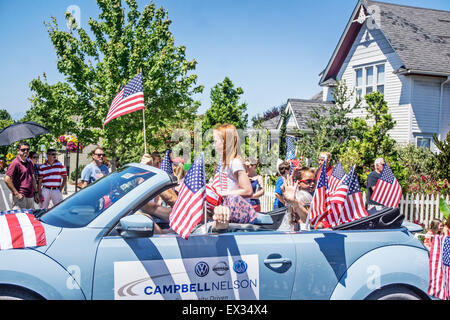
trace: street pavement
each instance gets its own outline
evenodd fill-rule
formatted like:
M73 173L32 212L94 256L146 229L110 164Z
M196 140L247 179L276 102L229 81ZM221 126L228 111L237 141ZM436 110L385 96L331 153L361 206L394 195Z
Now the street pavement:
M4 181L4 174L0 174L0 194L1 192L0 199L0 212L3 211L9 210L11 209L11 205L9 201L10 193L11 193ZM68 183L67 186L67 191L66 195L63 191L63 196L64 200L66 198L75 192L75 185ZM52 206L52 204L49 205Z

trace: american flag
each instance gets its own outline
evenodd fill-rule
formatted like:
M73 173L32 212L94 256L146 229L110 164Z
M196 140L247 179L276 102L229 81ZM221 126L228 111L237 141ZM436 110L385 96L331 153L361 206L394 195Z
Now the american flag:
M228 190L227 177L227 173L224 171L222 171L222 165L223 164L219 163L216 169L212 184L212 188L213 187L217 190L227 191Z
M166 150L165 153L164 157L161 163L161 167L159 167L170 175L174 174L173 173L172 161L170 158L170 156L171 150Z
M330 209L329 194L329 189L327 176L326 171L326 161L323 162L322 168L314 194L312 201L312 204L310 210L310 215L309 220L311 224L315 227L322 217L328 213Z
M203 154L200 154L194 162L188 172L181 186L179 194L169 216L169 224L172 229L185 239L188 238L193 228L201 221L206 194L206 187Z
M385 164L382 171L379 179L372 194L371 199L376 202L387 207L396 208L399 202L402 195L402 189L400 185L391 170L387 164Z
M31 210L25 210L16 210L0 212L0 250L14 249L30 247L42 246L46 245L45 229L39 220L36 219Z
M436 235L433 238L432 245L430 250L429 261L430 279L428 293L431 296L444 300L450 300L450 236Z
M362 196L360 186L356 174L354 166L349 173L345 177L339 185L332 195L330 200L331 204L331 212L327 217L329 223L333 226L359 219L363 217L368 216Z
M286 150L287 148L286 155L286 160L290 160L295 159L296 148L295 143L297 140L297 138L292 136L287 136L286 139Z
M344 169L339 161L338 161L336 165L333 169L330 178L329 185L330 189L330 193L333 193L336 189L341 181L344 177L345 176L345 172Z
M103 127L107 123L113 119L118 117L141 109L145 109L143 88L142 81L142 73L140 73L131 80L128 84L124 86L116 96L112 102L106 118L104 122Z
M209 211L213 211L216 206L220 205L222 201L222 197L218 194L217 190L212 186L208 185L206 185L206 206Z

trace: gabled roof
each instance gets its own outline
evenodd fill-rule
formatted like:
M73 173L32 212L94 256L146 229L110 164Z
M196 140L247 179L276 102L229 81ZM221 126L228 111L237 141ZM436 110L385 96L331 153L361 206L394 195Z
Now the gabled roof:
M272 130L277 129L279 121L281 117L282 116L278 115L274 117L265 121L262 123L262 127L268 129L268 130Z
M288 99L288 109L289 105L295 117L296 122L299 130L308 130L307 122L310 116L309 115L313 107L316 108L320 106L329 106L335 104L332 102L326 102L315 100L293 99Z
M362 8L367 16L372 5L378 12L377 25L400 58L404 65L404 72L412 73L442 75L450 75L450 11L437 10L400 5L368 0L359 0L352 14L344 32L326 68L321 74L320 84L325 86L328 79L335 79L363 24L356 21Z

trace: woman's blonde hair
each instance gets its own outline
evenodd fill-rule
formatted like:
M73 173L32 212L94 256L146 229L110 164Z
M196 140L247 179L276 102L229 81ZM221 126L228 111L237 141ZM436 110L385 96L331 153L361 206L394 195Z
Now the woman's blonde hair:
M214 132L218 132L223 143L222 155L220 156L222 163L225 167L229 167L234 159L235 158L241 158L241 151L240 138L237 130L235 126L231 124L223 124L217 126L214 130Z
M180 163L175 167L174 171L174 175L178 178L178 180L184 179L186 175L186 170L185 172L184 165L181 163Z

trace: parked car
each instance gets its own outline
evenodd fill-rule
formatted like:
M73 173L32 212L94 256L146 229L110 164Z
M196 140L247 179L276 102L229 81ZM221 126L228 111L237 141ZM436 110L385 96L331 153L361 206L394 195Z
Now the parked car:
M419 226L405 222L397 209L387 209L360 220L331 229L291 232L276 231L284 211L260 215L256 224L231 224L227 232L214 233L208 224L199 226L186 240L175 234L154 234L154 224L158 223L163 227L168 222L153 220L146 215L136 214L141 207L163 191L173 187L177 184L176 178L156 168L140 164L129 164L88 186L47 211L36 211L35 215L45 227L46 245L22 249L0 250L0 296L5 299L262 299L429 299L427 292L429 279L428 264L428 252L412 233L422 231Z

